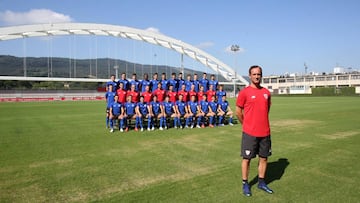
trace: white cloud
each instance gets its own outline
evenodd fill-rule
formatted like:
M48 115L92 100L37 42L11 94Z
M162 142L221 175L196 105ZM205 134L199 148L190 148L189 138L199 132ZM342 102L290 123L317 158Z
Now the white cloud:
M215 44L212 42L203 42L195 46L198 48L201 49L205 49L213 46Z
M74 20L69 16L64 14L58 13L48 9L32 9L32 10L25 12L16 12L8 10L4 12L0 12L0 21L8 25L18 25L29 24L50 23L70 22Z
M161 34L160 30L158 28L152 27L148 27L150 28L146 28L145 30L151 32L159 34Z
M230 46L226 47L224 51L228 53L232 53L235 52L231 50L231 46L233 45L228 45ZM238 51L236 51L237 53L241 53L245 52L245 49L241 47L240 46Z

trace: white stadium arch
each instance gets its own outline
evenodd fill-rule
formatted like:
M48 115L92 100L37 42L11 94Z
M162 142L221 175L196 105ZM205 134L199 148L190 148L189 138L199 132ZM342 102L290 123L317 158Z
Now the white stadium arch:
M171 49L181 54L184 54L219 73L227 80L243 85L248 85L248 81L238 74L230 67L216 58L205 52L191 45L170 37L157 33L149 31L122 26L104 24L82 23L56 23L52 24L40 24L4 27L0 27L0 41L31 37L49 36L56 35L97 35L118 37L141 41ZM4 76L0 76L0 79L4 79ZM57 80L63 80L62 78Z

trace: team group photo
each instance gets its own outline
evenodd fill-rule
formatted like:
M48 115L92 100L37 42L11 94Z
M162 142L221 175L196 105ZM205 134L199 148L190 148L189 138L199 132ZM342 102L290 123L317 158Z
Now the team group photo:
M163 72L159 78L158 73L153 73L151 80L146 72L141 80L137 79L136 73L132 74L131 79L127 79L126 73L122 73L121 78L116 81L115 75L111 75L111 80L106 83L106 128L110 128L110 132L114 132L115 128L121 132L126 132L130 129L136 131L152 131L156 129L161 130L172 128L178 129L193 128L218 127L226 125L233 126L233 112L227 100L226 93L222 85L216 79L214 73L207 79L207 73L203 73L201 80L195 72L193 75L188 74L184 80L181 73L172 73L170 79L167 79L167 75Z

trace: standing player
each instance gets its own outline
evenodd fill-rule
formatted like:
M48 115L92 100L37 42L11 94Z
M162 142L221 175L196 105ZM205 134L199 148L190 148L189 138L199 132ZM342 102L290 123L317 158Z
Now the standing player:
M164 102L162 104L164 112L164 116L163 114L164 120L164 124L166 130L167 126L167 118L173 118L174 120L174 127L178 126L177 125L177 120L176 118L178 117L176 113L176 109L174 103L169 100L170 97L168 96L166 96Z
M223 96L219 102L218 100L218 106L219 124L220 126L224 126L223 122L226 116L229 116L229 122L228 120L229 125L233 126L232 119L233 121L233 113L227 100L226 101L226 96Z
M166 91L168 91L169 82L168 81L166 78L166 73L162 73L161 77L161 81L160 82L162 86L162 89Z
M129 82L126 78L126 74L124 71L121 75L121 79L119 80L118 81L118 87L122 82L123 86L123 88L126 92L130 87Z
M146 72L143 77L143 81L142 79L140 83L141 85L141 93L145 92L145 90L146 86L150 86L150 90L151 88L151 83L149 79L148 80L148 75Z
M136 85L134 84L132 84L130 90L127 91L127 96L131 96L132 102L136 104L139 100L139 93L140 92L136 91Z
M171 75L171 79L168 80L169 86L172 85L173 87L173 91L177 92L178 87L178 83L176 77L176 73L172 73Z
M124 105L124 116L123 116L125 120L124 122L126 127L125 129L126 133L129 129L130 123L132 119L136 120L136 113L135 111L136 103L132 102L132 96L128 96L127 98L127 102ZM136 131L139 129L135 128L135 132ZM120 129L121 132L123 132L123 129ZM129 119L129 123L128 121Z
M222 84L218 86L218 90L216 92L216 97L218 101L221 100L222 97L225 96L226 96L226 91L223 90L223 85Z
M199 92L200 83L198 79L198 75L195 73L193 76L193 83L195 87L195 91L198 92Z
M134 85L136 93L137 92L139 92L140 86L140 81L138 81L136 73L133 73L132 76L132 80L130 82L130 86L133 86Z
M157 99L160 103L164 101L165 96L165 92L166 93L164 89L162 89L162 84L160 83L157 84L157 89L154 91L153 92L154 95L157 96Z
M217 90L218 85L218 81L216 79L214 74L213 73L210 77L209 83L209 87L211 85L213 85L213 89L216 90Z
M202 79L200 79L200 86L201 84L204 88L204 92L207 92L208 88L208 82L209 82L207 78L207 75L204 71Z
M173 103L174 105L177 100L177 93L178 92L174 91L174 87L175 86L171 85L170 84L169 89L166 93L167 96L169 96L169 101Z
M154 130L155 128L155 124L157 119L161 120L160 121L159 128L159 130L163 130L163 127L162 129L164 119L163 115L163 111L161 103L157 100L157 96L154 96L152 102L150 102L150 109L152 120L152 126L151 130ZM149 131L149 128L148 129Z
M250 186L248 182L250 163L251 159L259 155L258 170L258 188L272 195L273 191L266 185L265 178L268 157L271 155L271 144L269 118L269 113L271 102L271 96L269 91L265 88L261 86L262 70L260 66L255 65L249 68L250 85L242 90L239 94L236 103L236 114L242 126L242 145L241 154L243 158L242 165L243 193L247 196L251 196Z
M143 119L146 118L148 119L147 129L150 130L151 122L150 105L144 101L144 96L140 96L140 101L138 102L135 110L137 115L136 120L135 128L136 126L136 129L138 125L140 126L140 130L143 131Z
M111 80L107 82L106 85L106 91L108 91L110 85L114 86L112 88L113 93L114 92L116 92L117 86L117 82L115 80L115 75L111 75L110 79Z
M185 82L182 76L183 74L180 72L178 75L177 84L178 82L178 87L177 91L181 90L182 88L182 84L183 86Z
M185 89L186 91L190 91L192 84L193 86L193 81L191 79L191 75L189 74L188 73L187 78L184 83L185 85Z
M176 111L177 117L178 115L177 121L178 127L181 128L182 128L182 124L181 120L185 118L186 112L186 102L183 101L183 95L179 95L178 98L178 99L175 104ZM177 128L177 126L174 127Z
M158 73L154 73L153 75L153 79L150 81L151 85L151 91L153 92L157 89L159 81L158 78Z
M117 119L119 122L119 130L122 129L123 129L123 115L124 111L123 106L118 100L118 96L117 95L114 97L114 101L110 107L110 131L111 133L114 132L114 121L115 123Z
M106 110L106 128L109 128L109 124L110 110L111 105L114 101L114 98L116 94L117 93L113 92L113 86L111 83L108 88L108 90L105 94L106 101L107 105Z
M116 92L117 93L119 102L123 104L126 102L126 97L127 93L126 90L123 89L124 83L119 83L119 86Z

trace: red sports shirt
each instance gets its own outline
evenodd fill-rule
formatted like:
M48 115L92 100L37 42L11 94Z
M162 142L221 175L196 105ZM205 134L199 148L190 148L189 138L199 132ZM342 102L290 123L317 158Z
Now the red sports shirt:
M118 101L121 103L125 103L126 101L127 92L126 91L122 89L118 89L117 92L118 97Z
M132 96L131 102L132 101L134 103L140 102L139 101L139 93L138 92L129 90L127 93L127 96Z
M197 94L197 98L198 96L197 101L199 102L203 100L203 95L206 93L202 91L199 91Z
M172 91L168 91L167 94L168 97L169 95L169 101L175 104L175 103L177 100L177 93Z
M211 101L211 97L216 95L216 91L212 90L208 90L206 93L207 97L207 101L210 102Z
M271 103L271 95L269 91L265 88L254 88L249 86L240 91L237 99L236 104L239 107L243 109L244 113L243 128L243 132L244 132L252 136L259 137L265 137L270 135L270 128L268 115Z
M196 96L194 97L197 99L197 93L194 91L189 90L191 91L188 92L189 96L189 100L190 100L192 96ZM196 101L197 101L198 100L196 100Z
M163 102L165 97L165 90L161 89L157 89L152 93L155 95L156 95L159 102Z
M149 103L152 101L153 94L150 92L143 92L142 95L144 98L144 102Z
M185 102L189 101L188 95L190 94L188 92L184 90L185 91L181 90L179 91L178 92L178 96L181 95L183 95L183 101Z

